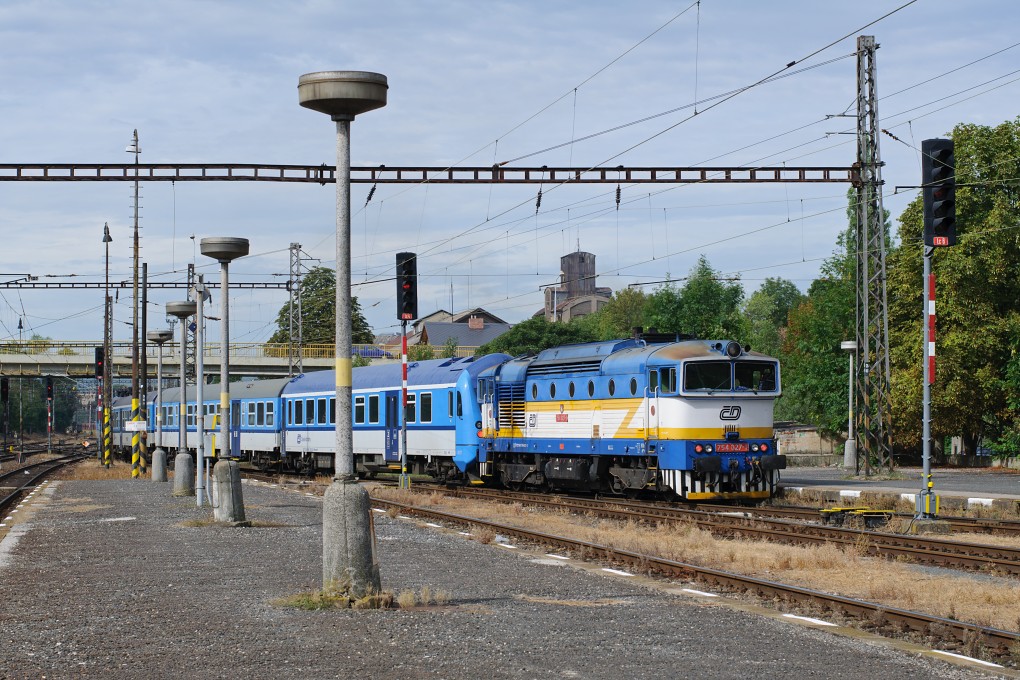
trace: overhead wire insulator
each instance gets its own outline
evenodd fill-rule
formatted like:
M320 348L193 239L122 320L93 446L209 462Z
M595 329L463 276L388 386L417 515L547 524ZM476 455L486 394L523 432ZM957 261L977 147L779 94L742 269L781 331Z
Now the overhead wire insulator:
M615 200L616 204L616 210L618 211L620 206L621 198L621 186L618 184L616 188Z
M541 205L542 195L542 189L540 188L537 194L535 213L538 214Z
M373 184L368 194L365 203L365 207L369 204L372 199L377 188L377 184Z

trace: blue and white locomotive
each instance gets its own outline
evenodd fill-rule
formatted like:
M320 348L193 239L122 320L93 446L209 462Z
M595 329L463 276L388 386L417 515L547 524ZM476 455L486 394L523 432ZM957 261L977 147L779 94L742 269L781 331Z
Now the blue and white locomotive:
M503 354L413 362L408 368L408 404L401 410L401 365L388 363L353 370L352 411L355 464L361 474L399 467L401 426L406 422L408 470L446 479L523 489L582 490L621 494L652 492L694 500L759 500L772 496L786 457L777 453L773 430L773 406L781 391L779 361L748 350L732 341L653 342L641 338L558 347L515 359ZM320 371L289 378L231 384L230 454L261 467L306 472L332 470L335 458L335 372ZM150 434L149 443L176 450L180 438L179 388L163 390L163 441ZM194 386L188 386L185 425L190 434L185 450L196 448L195 417L218 411L218 387L210 385L201 412L194 404ZM130 433L123 431L130 400L114 400L114 445L130 448ZM156 419L152 392L147 399L150 423Z

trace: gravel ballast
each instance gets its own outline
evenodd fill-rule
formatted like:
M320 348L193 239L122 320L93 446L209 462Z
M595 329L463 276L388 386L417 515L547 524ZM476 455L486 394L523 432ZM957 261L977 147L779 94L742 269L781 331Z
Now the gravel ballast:
M246 514L255 527L187 526L188 521L211 519L211 509L196 509L194 498L172 498L170 485L127 481L56 481L23 508L22 518L0 546L0 646L3 650L0 677L289 678L680 678L971 678L982 674L852 638L662 592L631 579L543 556L541 550L484 545L457 533L423 526L420 522L373 514L384 589L395 592L426 588L448 594L449 604L405 610L365 611L341 610L305 611L279 606L274 600L321 587L321 500L295 491L245 483Z

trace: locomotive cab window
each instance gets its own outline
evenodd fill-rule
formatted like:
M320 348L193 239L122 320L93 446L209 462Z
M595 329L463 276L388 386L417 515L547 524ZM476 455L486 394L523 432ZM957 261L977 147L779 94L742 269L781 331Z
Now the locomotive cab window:
M664 393L677 393L677 386L676 367L670 367L668 368L661 368L658 372L658 383L660 391Z
M650 393L654 393L658 390L659 384L658 378L659 374L657 370L651 370L648 374L648 389Z
M684 389L688 391L705 391L709 392L720 391L728 391L732 390L731 364L727 361L704 361L700 362L689 362L684 365Z
M740 361L735 363L735 390L747 390L773 392L777 390L776 371L776 364L772 362L760 361Z

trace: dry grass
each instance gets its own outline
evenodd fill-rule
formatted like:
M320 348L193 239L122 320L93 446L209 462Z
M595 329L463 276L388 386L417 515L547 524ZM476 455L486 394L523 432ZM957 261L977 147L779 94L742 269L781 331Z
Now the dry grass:
M112 463L110 468L105 467L95 460L85 460L67 467L61 478L72 480L118 480L131 478L131 466L122 462Z
M1020 583L1004 579L987 581L966 574L942 576L927 574L908 564L865 556L867 545L865 538L847 551L830 544L807 547L789 546L758 541L719 539L689 523L668 523L655 527L542 510L522 512L517 507L479 501L448 497L440 504L445 511L496 521L508 522L520 527L608 545L613 547L784 582L883 604L1010 630L1020 630L1016 603L1020 601ZM414 503L414 492L381 489L374 492L377 496ZM473 532L477 541L490 543L496 536L490 529L479 529Z

